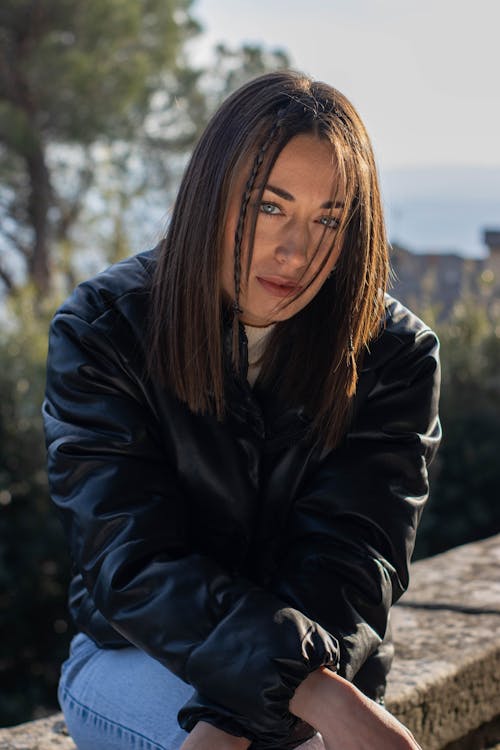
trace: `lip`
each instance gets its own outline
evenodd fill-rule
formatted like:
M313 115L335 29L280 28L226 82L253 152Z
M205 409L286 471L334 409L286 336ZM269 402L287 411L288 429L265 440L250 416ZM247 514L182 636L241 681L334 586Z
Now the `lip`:
M277 276L265 276L267 277L257 276L257 280L264 289L273 296L280 297L286 297L301 290L302 286L292 280Z

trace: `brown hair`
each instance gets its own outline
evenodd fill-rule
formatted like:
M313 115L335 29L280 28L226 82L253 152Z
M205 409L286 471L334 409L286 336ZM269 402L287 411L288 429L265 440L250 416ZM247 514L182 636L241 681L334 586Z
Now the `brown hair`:
M148 354L148 369L194 412L212 413L222 420L225 411L223 333L224 317L228 312L220 282L224 228L230 191L242 167L251 165L242 201L235 239L235 299L233 303L233 363L238 370L238 303L241 268L241 250L245 227L249 222L247 272L249 268L258 209L249 206L249 198L259 176L260 193L281 150L295 134L311 133L330 142L346 189L345 206L338 235L342 238L342 250L333 273L303 310L273 328L263 359L261 381L269 386L274 385L278 397L291 405L303 406L312 421L312 430L329 448L337 445L345 432L357 381L359 364L367 344L380 331L384 309L383 294L387 284L388 254L378 180L371 144L363 124L350 102L334 88L293 71L281 71L258 77L232 94L213 116L195 149L180 186L168 231L161 247L153 281Z

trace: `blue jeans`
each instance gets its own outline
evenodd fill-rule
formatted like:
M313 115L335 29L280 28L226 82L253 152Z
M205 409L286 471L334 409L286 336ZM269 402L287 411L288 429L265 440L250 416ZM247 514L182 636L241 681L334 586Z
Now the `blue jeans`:
M155 660L134 647L122 649L99 649L87 635L79 633L72 640L69 659L62 666L58 696L66 721L68 729L79 750L178 750L187 735L177 724L177 713L193 692L193 688L185 683Z
M79 633L72 640L69 658L62 667L58 696L66 721L68 729L79 750L178 750L187 735L177 724L177 713L192 694L193 689L149 656L134 647L119 649L99 649L87 635ZM316 737L300 746L301 750L325 750L320 737Z

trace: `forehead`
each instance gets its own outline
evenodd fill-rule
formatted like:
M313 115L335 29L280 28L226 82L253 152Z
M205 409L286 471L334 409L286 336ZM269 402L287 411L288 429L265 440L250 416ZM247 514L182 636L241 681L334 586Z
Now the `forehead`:
M284 180L298 187L302 186L317 193L330 195L332 190L337 193L344 190L334 149L330 142L313 134L300 134L292 138L283 148L279 154L269 174L268 182L273 183L277 180Z

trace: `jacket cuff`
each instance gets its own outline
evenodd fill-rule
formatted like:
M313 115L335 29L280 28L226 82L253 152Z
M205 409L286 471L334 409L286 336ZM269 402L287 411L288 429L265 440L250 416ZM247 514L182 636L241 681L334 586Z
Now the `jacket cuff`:
M315 729L289 712L286 720L278 730L270 734L264 734L257 737L248 729L246 717L237 716L223 707L210 701L199 693L195 691L189 700L178 713L178 722L185 731L191 731L199 721L204 721L234 736L245 737L251 741L250 750L275 750L278 746L283 750L292 750L308 740L316 733Z
M255 728L250 728L248 718L237 714L221 705L213 702L195 691L189 700L178 713L178 722L185 731L190 732L199 721L204 721L232 735L249 739L252 743L252 748L258 744L259 750L264 750L271 747L276 748L292 731L298 719L288 712L274 731L257 736Z
M277 745L290 734L297 719L289 712L289 703L297 687L310 673L325 665L337 671L339 659L339 645L337 640L318 624L291 607L283 607L282 603L260 590L254 590L246 595L231 612L231 616L220 622L209 637L192 652L186 666L187 681L203 696L213 701L211 705L222 706L222 715L234 718L236 722L232 732L260 742L269 738ZM197 723L188 707L180 716L183 728L190 730Z

